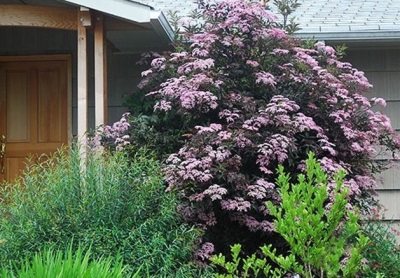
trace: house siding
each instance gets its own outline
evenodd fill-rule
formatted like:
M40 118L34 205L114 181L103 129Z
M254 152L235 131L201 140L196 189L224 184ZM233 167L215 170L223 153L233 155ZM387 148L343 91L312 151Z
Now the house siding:
M72 133L75 137L77 133L77 65L76 61L77 53L77 37L76 32L72 31L56 30L33 28L11 27L2 27L0 30L0 38L2 38L0 45L0 56L38 55L57 54L70 54L72 58ZM140 58L140 54L123 54L115 53L110 50L107 55L108 63L108 123L112 123L120 119L121 115L127 110L122 106L124 95L131 93L135 88L140 79L140 74L143 69L139 67L136 63ZM95 115L94 100L94 86L93 57L89 56L89 72L88 76L89 86L88 99L89 129L94 129L94 119ZM91 54L93 52L93 34L89 33L88 48Z
M368 96L369 98L376 97L384 98L387 102L386 107L377 109L390 117L392 125L400 134L400 48L396 49L353 49L349 51L345 59L350 62L358 69L363 71L373 86ZM378 159L391 159L393 166L376 177L379 181L378 192L378 197L385 210L383 217L386 221L391 222L398 227L400 223L400 161L392 159L382 154Z

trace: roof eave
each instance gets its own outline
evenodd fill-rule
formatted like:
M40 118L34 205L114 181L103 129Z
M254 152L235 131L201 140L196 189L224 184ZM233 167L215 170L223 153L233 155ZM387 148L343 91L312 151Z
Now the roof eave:
M150 14L150 22L155 31L159 34L160 37L164 39L165 42L169 43L173 41L174 39L174 33L172 28L167 19L163 13L159 11L151 11Z
M313 39L331 41L359 41L357 42L366 41L400 41L400 30L396 31L378 31L348 32L300 32L302 31L296 33L295 36L299 38L306 39Z
M76 5L81 6L115 16L134 22L139 23L149 23L151 18L150 17L151 7L146 5L141 4L124 0L69 0L61 0L64 2Z
M146 37L148 39L146 49L155 48L165 49L169 47L174 37L174 33L172 28L165 16L162 12L153 10L150 6L128 0L57 0L69 4L86 7L87 8L98 11L111 16L116 17L131 23L144 27L146 30L141 32L147 32ZM116 30L108 32L107 36L109 37L115 34L113 43L119 45L118 40L123 41L135 41L132 45L137 45L135 39L138 36L136 30L118 30L124 33L123 35L115 35L118 31ZM123 42L118 49L122 52L133 51L130 49L121 49L124 47ZM157 45L154 45L154 39L157 39ZM143 39L140 43L146 43ZM139 51L138 49L134 49L135 51Z

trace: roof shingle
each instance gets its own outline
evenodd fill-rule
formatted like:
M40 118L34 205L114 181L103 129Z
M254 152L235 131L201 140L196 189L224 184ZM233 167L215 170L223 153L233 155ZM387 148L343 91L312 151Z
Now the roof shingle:
M301 29L298 33L299 36L310 37L315 37L325 39L345 38L362 39L368 38L369 34L373 34L373 37L391 38L400 39L400 0L300 0L301 5L296 11L294 15ZM151 6L155 9L165 12L170 11L175 11L182 16L187 16L191 11L197 7L197 0L136 0L139 2ZM276 7L270 4L271 11L276 13Z
M302 29L299 33L320 33L374 31L378 32L391 31L395 30L400 31L400 0L321 0L317 1L311 0L302 0L301 5L296 11L295 15Z

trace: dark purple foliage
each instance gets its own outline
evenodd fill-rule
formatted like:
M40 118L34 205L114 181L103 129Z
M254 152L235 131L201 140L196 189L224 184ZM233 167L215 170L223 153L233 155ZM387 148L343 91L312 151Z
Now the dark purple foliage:
M332 176L339 168L344 168L348 173L345 184L349 189L352 205L367 206L376 187L374 174L383 168L375 159L378 149L392 154L400 147L399 138L392 128L388 117L371 109L375 105L386 105L383 99L368 100L364 95L371 87L363 72L356 70L351 64L337 60L334 49L319 41L310 47L306 47L307 42L303 42L288 35L274 23L274 17L261 4L235 0L206 5L203 11L203 32L187 35L188 47L178 47L176 52L153 60L150 69L143 72L144 78L141 86L155 102L154 109L157 113L173 113L190 119L185 123L187 139L178 152L170 155L166 162L165 175L169 190L178 190L182 195L185 202L180 209L187 220L204 225L210 232L208 239L213 242L225 232L226 238L238 231L239 237L252 232L262 237L275 230L265 203L268 199L278 204L280 200L275 187L275 170L278 164L283 164L294 175L304 170L304 162L309 151L313 151L326 172Z

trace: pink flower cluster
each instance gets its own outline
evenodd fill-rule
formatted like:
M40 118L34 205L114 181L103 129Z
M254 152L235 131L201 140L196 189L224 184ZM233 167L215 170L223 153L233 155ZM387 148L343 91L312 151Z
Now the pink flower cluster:
M202 88L206 88L210 86L218 87L218 82L214 82L211 78L207 77L204 73L198 73L188 78L183 75L178 78L172 78L161 84L161 88L157 91L149 93L148 95L156 95L162 98L160 102L155 106L155 110L170 110L173 103L179 103L181 110L186 112L193 111L206 112L217 107L217 97L211 92L207 90L203 90Z
M105 126L103 132L104 139L108 141L111 141L112 144L114 144L116 150L119 151L123 150L125 146L130 145L130 136L126 133L129 131L130 125L127 119L129 115L129 113L124 113L121 118L120 121L116 122L111 126Z
M375 105L385 105L385 101L379 98L368 100L364 95L371 87L363 72L356 70L349 63L339 61L333 48L318 41L311 50L275 26L271 15L258 3L233 0L220 2L209 6L203 11L207 21L204 32L189 36L190 46L179 52L171 54L164 60L159 57L154 60L151 69L144 74L152 77L154 73L164 73L168 78L149 94L155 101L154 109L163 112L173 111L181 115L187 115L193 122L188 131L191 135L177 152L170 155L166 162L165 175L170 189L178 189L188 201L182 210L186 219L209 226L218 225L219 221L226 223L226 219L253 232L271 232L274 228L265 207L265 201L270 200L278 205L280 199L274 184L277 166L282 163L292 175L301 174L309 151L313 151L332 182L333 174L342 167L348 173L344 186L349 188L351 205L357 205L364 196L371 196L375 187L374 175L378 165L374 159L377 146L394 153L400 149L400 139L392 127L388 117L371 109Z

